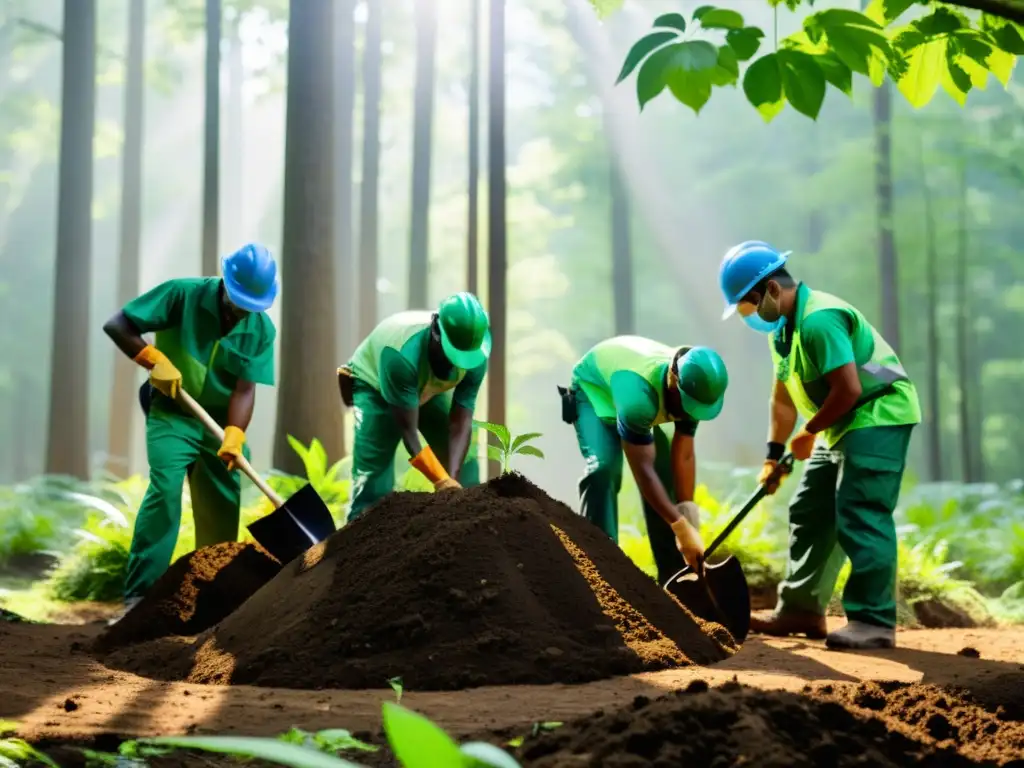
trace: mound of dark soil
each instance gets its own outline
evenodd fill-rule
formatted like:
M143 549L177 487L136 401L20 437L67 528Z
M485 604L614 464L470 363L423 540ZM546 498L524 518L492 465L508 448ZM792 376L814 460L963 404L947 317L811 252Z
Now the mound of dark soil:
M719 625L701 623L643 574L603 532L518 475L506 475L485 485L453 493L399 493L390 495L353 523L285 568L282 574L190 647L171 642L125 650L115 663L140 674L206 683L250 684L294 688L382 688L391 677L401 677L407 689L436 690L500 684L581 682L641 671L719 661L735 649L731 637Z
M631 706L609 713L599 712L551 731L527 738L516 754L525 768L601 766L607 768L673 767L687 765L816 768L823 766L920 766L941 767L1006 764L1024 756L1018 726L1008 727L981 710L963 702L952 708L942 708L953 701L949 693L933 686L896 684L891 689L870 685L813 694L758 690L731 683L710 690L699 680L685 690L653 701L639 696Z
M212 627L234 611L280 571L280 565L262 550L251 544L236 542L226 542L197 550L180 558L158 579L144 599L119 621L108 629L97 639L95 649L102 652L163 637L197 635Z

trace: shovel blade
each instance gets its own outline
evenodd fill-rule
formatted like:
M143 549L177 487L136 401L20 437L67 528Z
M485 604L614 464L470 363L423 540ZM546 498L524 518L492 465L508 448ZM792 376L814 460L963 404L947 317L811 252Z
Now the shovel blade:
M675 597L691 612L704 620L718 623L726 627L739 645L746 639L750 625L750 593L742 567L737 559L730 556L718 563L705 565L705 577L701 580L689 568L685 568L668 580L663 588Z
M316 544L330 536L336 529L329 509L309 483L287 500L282 507L250 524L248 528L254 539L283 565L288 563Z

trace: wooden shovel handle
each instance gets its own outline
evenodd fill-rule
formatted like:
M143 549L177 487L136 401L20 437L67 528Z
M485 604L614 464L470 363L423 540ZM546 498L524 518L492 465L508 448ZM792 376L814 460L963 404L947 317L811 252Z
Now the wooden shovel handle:
M179 389L178 401L199 420L210 433L219 440L224 441L224 431L216 421L183 389ZM239 455L235 460L236 467L246 475L273 504L277 508L283 507L284 502L259 475L243 455Z

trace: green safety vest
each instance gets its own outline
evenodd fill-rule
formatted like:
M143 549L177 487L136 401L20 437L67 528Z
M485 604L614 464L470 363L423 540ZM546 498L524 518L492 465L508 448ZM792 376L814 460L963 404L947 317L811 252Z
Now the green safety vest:
M445 380L437 377L432 372L426 352L428 339L414 340L417 334L428 334L434 312L427 310L410 310L393 315L380 322L359 346L353 354L350 366L355 377L381 392L381 367L387 363L382 359L387 349L401 354L409 342L420 341L419 360L409 360L418 370L419 405L423 405L437 395L454 389L467 374L466 370L453 367L454 378Z
M598 417L607 420L614 420L616 416L615 405L612 401L610 383L613 375L621 371L631 371L641 377L656 393L658 405L652 427L678 420L666 409L664 379L668 365L679 350L688 351L691 346L673 347L642 337L629 335L610 338L597 344L580 362L574 370L574 385L580 387L594 408Z
M836 296L826 293L807 289L807 299L798 308L789 354L784 357L779 354L773 335L769 340L776 379L783 383L801 417L808 421L818 412L829 391L827 383L801 344L800 327L811 313L823 310L843 310L851 320L854 334L861 329L869 331L873 341L870 357L865 360L855 360L863 393L851 413L821 433L831 448L850 430L873 426L896 426L920 423L921 413L916 391L896 353L859 310Z

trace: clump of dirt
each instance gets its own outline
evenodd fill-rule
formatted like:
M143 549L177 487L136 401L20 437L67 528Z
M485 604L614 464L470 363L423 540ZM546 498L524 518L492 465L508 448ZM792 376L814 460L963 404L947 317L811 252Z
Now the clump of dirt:
M282 574L193 645L165 642L123 651L116 663L144 675L209 683L247 684L293 688L382 688L390 677L400 676L406 688L424 690L456 689L486 685L532 683L576 683L647 670L716 662L736 649L731 637L720 626L699 621L636 567L606 534L519 475L505 475L484 485L453 493L395 493L283 570Z
M962 703L949 710L941 710L940 701L950 702L949 694L931 686L916 685L896 690L861 686L829 695L820 691L810 694L752 689L733 682L714 689L692 684L687 690L653 700L637 696L632 705L610 713L598 712L550 732L528 737L515 754L525 768L567 768L599 765L605 768L637 768L641 766L718 765L755 765L767 768L871 765L885 768L912 765L948 768L963 766L1004 764L1023 756L1018 735L993 720L986 712ZM910 715L905 707L917 706ZM946 727L938 721L945 716Z
M107 629L96 641L95 650L103 652L163 637L197 635L215 625L235 610L279 572L282 566L254 544L235 542L225 542L194 551L176 560L153 586L142 601L119 621Z
M876 715L912 738L954 745L958 751L974 760L1000 764L1012 759L1024 759L1024 724L1013 722L1002 702L1020 703L1024 695L1024 675L997 675L1000 680L982 684L977 690L973 681L970 692L927 685L896 682L868 682L853 686L827 686L812 693L815 697L828 701L836 701L856 710Z
M978 659L980 658L980 652L976 648L968 646L961 649L956 654L962 657Z

